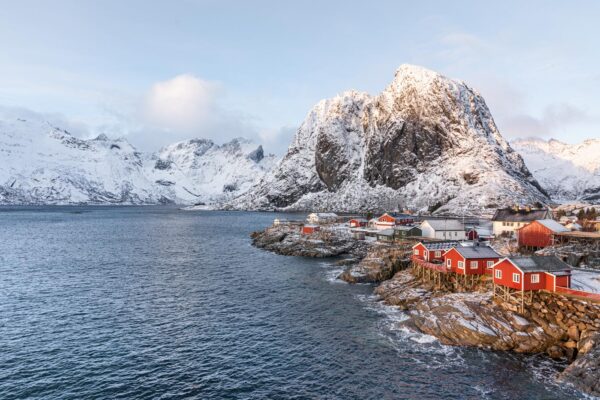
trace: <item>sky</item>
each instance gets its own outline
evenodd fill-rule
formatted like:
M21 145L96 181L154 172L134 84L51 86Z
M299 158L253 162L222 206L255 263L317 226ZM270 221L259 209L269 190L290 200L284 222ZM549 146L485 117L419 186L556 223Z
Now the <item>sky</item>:
M420 65L465 82L483 94L502 134L509 139L520 137L551 137L569 143L600 136L600 100L599 1L420 1L214 1L186 0L176 1L0 0L0 110L40 114L84 138L103 133L113 137L124 136L140 149L150 151L179 140L201 137L220 143L241 135L263 144L267 152L282 154L307 113L319 100L353 89L376 95L390 83L398 66L404 63Z

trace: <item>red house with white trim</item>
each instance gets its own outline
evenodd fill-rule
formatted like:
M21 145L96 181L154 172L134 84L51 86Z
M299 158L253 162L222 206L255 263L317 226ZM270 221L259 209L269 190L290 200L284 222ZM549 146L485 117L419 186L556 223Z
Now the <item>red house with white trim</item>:
M538 249L552 245L553 243L554 234L558 233L567 232L570 230L556 221L549 219L544 219L542 220L536 220L516 230L518 242L519 246Z
M422 260L429 262L435 262L444 263L444 253L453 247L458 245L458 242L452 241L448 242L420 242L413 246L413 256Z
M366 219L362 218L354 218L349 220L349 224L351 228L366 227L368 221Z
M408 225L414 223L414 217L408 214L394 213L385 213L377 219L377 229L385 229L392 228L398 225Z
M304 225L302 228L301 233L304 235L309 235L314 233L320 231L320 226L316 225Z
M495 250L488 246L483 246L476 245L472 246L459 246L449 249L444 256L446 268L457 274L468 275L482 275L487 273L491 274L493 265L497 263L501 257Z
M543 290L554 291L557 286L569 288L571 284L571 266L554 256L534 256L528 257L522 257L504 258L493 266L493 280L494 284L517 290L526 291Z

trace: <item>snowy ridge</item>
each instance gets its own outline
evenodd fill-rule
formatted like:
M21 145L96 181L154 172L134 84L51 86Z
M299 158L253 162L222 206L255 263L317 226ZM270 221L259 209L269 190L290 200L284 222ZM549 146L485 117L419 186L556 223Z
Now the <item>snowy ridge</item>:
M277 167L246 193L229 204L231 208L254 209L314 210L356 211L381 209L401 206L419 210L435 209L441 211L460 213L484 213L503 205L547 200L547 196L529 172L522 159L501 136L482 97L466 85L420 67L403 65L397 71L393 82L378 96L351 91L318 103L308 114L284 157Z
M578 144L567 144L554 139L547 140L537 139L520 139L511 142L512 146L518 151L525 160L533 175L548 192L555 201L578 200L600 200L600 139L590 139Z
M220 146L206 140L192 140L171 145L154 154L139 153L126 139L110 139L104 134L94 139L82 140L42 120L7 119L0 122L0 204L153 204L172 203L185 204L221 202L245 190L275 163L275 156L264 155L262 147L254 145L243 139L237 139Z

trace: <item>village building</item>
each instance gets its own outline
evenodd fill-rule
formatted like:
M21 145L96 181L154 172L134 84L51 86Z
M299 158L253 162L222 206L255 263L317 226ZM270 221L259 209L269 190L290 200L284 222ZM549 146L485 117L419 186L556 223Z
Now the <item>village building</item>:
M422 232L420 228L416 226L405 226L401 225L393 228L395 232L395 235L396 239L403 239L413 237L422 237Z
M450 249L444 254L446 268L457 274L468 275L482 275L488 273L491 275L493 265L498 262L501 257L494 249L488 246L478 245L472 246L457 246Z
M474 227L472 228L467 230L467 239L471 241L489 241L495 238L494 237L492 230L480 227Z
M302 227L301 233L304 235L309 235L314 233L320 231L320 226L316 225L308 224Z
M291 226L296 225L298 226L303 225L303 221L297 220L291 220L280 218L275 218L273 222L273 226L285 226L283 225Z
M462 222L452 219L428 219L421 222L420 228L422 232L422 236L428 238L444 240L464 240L466 237L464 226Z
M583 228L579 223L575 222L569 222L564 226L570 231L582 231Z
M536 255L528 257L517 257L505 258L494 265L493 270L493 280L494 284L516 290L525 291L547 290L553 292L557 286L569 288L571 285L571 271L572 267L555 256L539 256Z
M380 230L376 233L377 240L381 242L385 242L389 243L394 242L395 238L395 230L391 228L388 229Z
M310 224L321 224L337 222L338 218L338 215L334 213L312 213L308 215L307 220Z
M568 232L568 229L556 221L549 219L544 219L542 220L536 220L516 230L517 240L520 247L526 248L534 250L543 248L554 244L554 235L558 233Z
M455 241L442 241L438 242L422 242L418 243L412 247L412 251L413 257L427 262L436 262L442 264L444 261L444 253L452 248L456 246L460 246L459 242Z
M516 230L535 220L548 219L552 217L551 212L547 209L533 209L529 207L514 207L510 208L498 209L495 213L492 219L493 225L493 234L496 236L513 234Z
M377 229L377 224L378 220L377 218L373 218L368 221L367 226L370 229Z
M353 228L366 227L368 222L366 219L362 218L354 218L349 220L349 224L351 228Z
M387 229L392 228L399 225L409 225L414 223L414 218L412 215L399 213L385 213L378 218L376 225L377 229Z

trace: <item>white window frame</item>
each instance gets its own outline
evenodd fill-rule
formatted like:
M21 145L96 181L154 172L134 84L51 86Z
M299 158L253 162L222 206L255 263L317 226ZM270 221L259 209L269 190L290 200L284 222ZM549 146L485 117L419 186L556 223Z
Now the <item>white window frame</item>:
M460 269L464 269L464 262L462 261L458 261L458 268Z
M441 256L441 251L435 251L435 258L440 258Z
M448 268L451 268L451 259L447 259L446 262L446 264Z
M494 261L487 261L487 268L492 268L494 264Z
M520 283L521 281L520 282L521 275L518 273L513 273L512 276L512 282L515 283Z
M470 261L470 269L477 269L478 267L478 261L474 260L475 261Z
M415 249L414 252L415 255L419 255L420 252L419 249Z
M502 271L498 269L496 269L495 272L495 278L498 279L502 279Z
M540 274L531 274L530 277L530 282L533 283L539 283L540 281Z

